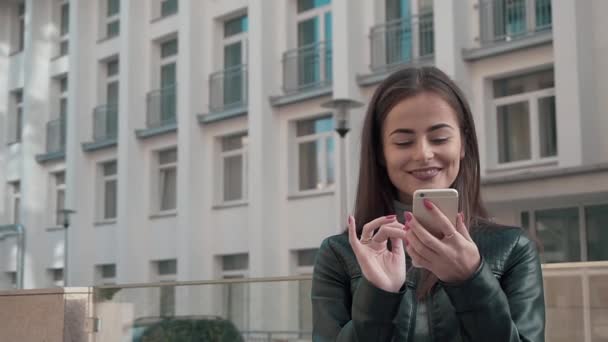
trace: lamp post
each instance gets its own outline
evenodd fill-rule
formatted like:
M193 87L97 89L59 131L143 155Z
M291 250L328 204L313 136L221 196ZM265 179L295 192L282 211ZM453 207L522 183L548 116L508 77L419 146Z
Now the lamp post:
M63 271L64 283L64 287L68 287L68 228L70 224L70 215L74 214L77 212L74 210L64 208L57 211L60 215L61 213L63 218L64 238L64 267Z
M325 108L332 109L334 118L335 130L340 137L340 217L341 228L346 226L347 207L346 188L346 164L345 135L350 131L349 118L349 113L350 109L362 107L363 103L347 98L337 98L321 104L321 107Z

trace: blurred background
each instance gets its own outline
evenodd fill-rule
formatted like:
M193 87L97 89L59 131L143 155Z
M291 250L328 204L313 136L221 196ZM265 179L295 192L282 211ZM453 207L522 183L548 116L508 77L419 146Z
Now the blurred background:
M608 341L608 98L608 39L604 14L608 12L608 0L234 0L0 0L0 289L33 289L54 298L85 297L88 328L79 337L93 341L167 341L185 331L214 331L225 340L286 341L311 340L310 276L317 248L325 237L342 232L347 213L352 210L357 182L361 128L367 102L378 84L396 69L431 64L451 75L467 94L475 118L481 154L482 194L493 218L500 223L522 226L541 242L548 319L547 341ZM28 306L12 292L1 292L0 317L8 320ZM62 300L50 314L68 313L68 300Z

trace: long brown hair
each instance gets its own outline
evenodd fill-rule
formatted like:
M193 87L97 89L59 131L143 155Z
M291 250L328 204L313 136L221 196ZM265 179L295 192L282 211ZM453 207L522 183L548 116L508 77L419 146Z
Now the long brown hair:
M469 106L461 90L445 73L434 67L422 67L402 69L392 74L377 87L368 107L362 131L359 177L354 214L358 226L357 231L359 237L364 224L378 217L394 213L393 203L398 197L398 191L389 179L384 160L382 134L383 123L393 107L404 100L425 92L436 94L449 104L456 113L460 128L465 154L454 183L450 186L459 192L459 209L464 212L465 224L469 228L481 221L487 220L487 212L483 205L480 194L480 164L478 146L473 117ZM418 292L419 298L424 297L438 280L435 275L423 271L422 284ZM404 213L395 213L400 216Z

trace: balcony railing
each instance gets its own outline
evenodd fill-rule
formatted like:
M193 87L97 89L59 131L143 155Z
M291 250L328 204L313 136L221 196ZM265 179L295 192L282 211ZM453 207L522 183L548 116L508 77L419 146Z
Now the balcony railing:
M210 112L220 112L231 109L245 107L247 103L247 85L248 81L247 74L247 65L239 65L216 72L211 75L209 80L210 92Z
M117 105L113 104L108 105L101 105L95 108L93 112L93 141L98 142L116 139L118 131L118 115L117 117L118 110Z
M482 0L479 6L480 22L480 36L481 44L484 45L516 39L537 33L543 31L551 30L552 26L551 5L551 0Z
M64 119L60 118L47 122L46 129L46 154L56 153L65 151L66 137L66 123Z
M332 54L331 41L321 42L308 45L285 52L283 58L283 89L286 95L330 85L332 81Z
M397 20L392 21L373 27L370 34L371 58L371 70L374 72L383 71L387 69L404 64L411 63L421 59L432 58L434 54L434 35L433 12L426 12L415 16L411 16Z
M163 127L177 123L176 108L176 85L172 85L158 90L152 91L147 94L147 129Z

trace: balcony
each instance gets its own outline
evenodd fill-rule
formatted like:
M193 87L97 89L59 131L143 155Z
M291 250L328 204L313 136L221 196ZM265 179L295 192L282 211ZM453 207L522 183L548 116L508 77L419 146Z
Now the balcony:
M176 131L177 129L177 85L172 85L160 89L149 92L147 96L146 128L136 131L137 138L144 138Z
M48 122L46 126L46 153L37 155L36 159L40 164L48 161L64 159L65 155L66 133L66 124L65 119L59 118Z
M285 95L271 98L271 103L276 106L300 100L320 96L331 94L332 74L332 54L331 41L315 43L285 52L283 56L283 91Z
M372 28L370 34L370 70L370 74L358 76L358 81L361 86L371 85L380 82L394 70L412 65L432 65L434 61L434 31L433 12L425 12L418 15L414 15L404 18L383 23Z
M210 97L209 114L199 116L200 123L208 123L243 115L247 113L247 92L248 82L247 65L238 65L214 73L209 77Z
M463 52L463 57L467 60L473 60L489 56L501 54L520 49L527 48L552 42L552 27L551 0L482 0L478 6L480 23L479 48L468 49Z
M117 145L118 123L118 109L116 104L110 104L108 105L101 105L96 107L93 111L93 136L91 142L83 143L83 151L91 151L113 146Z

